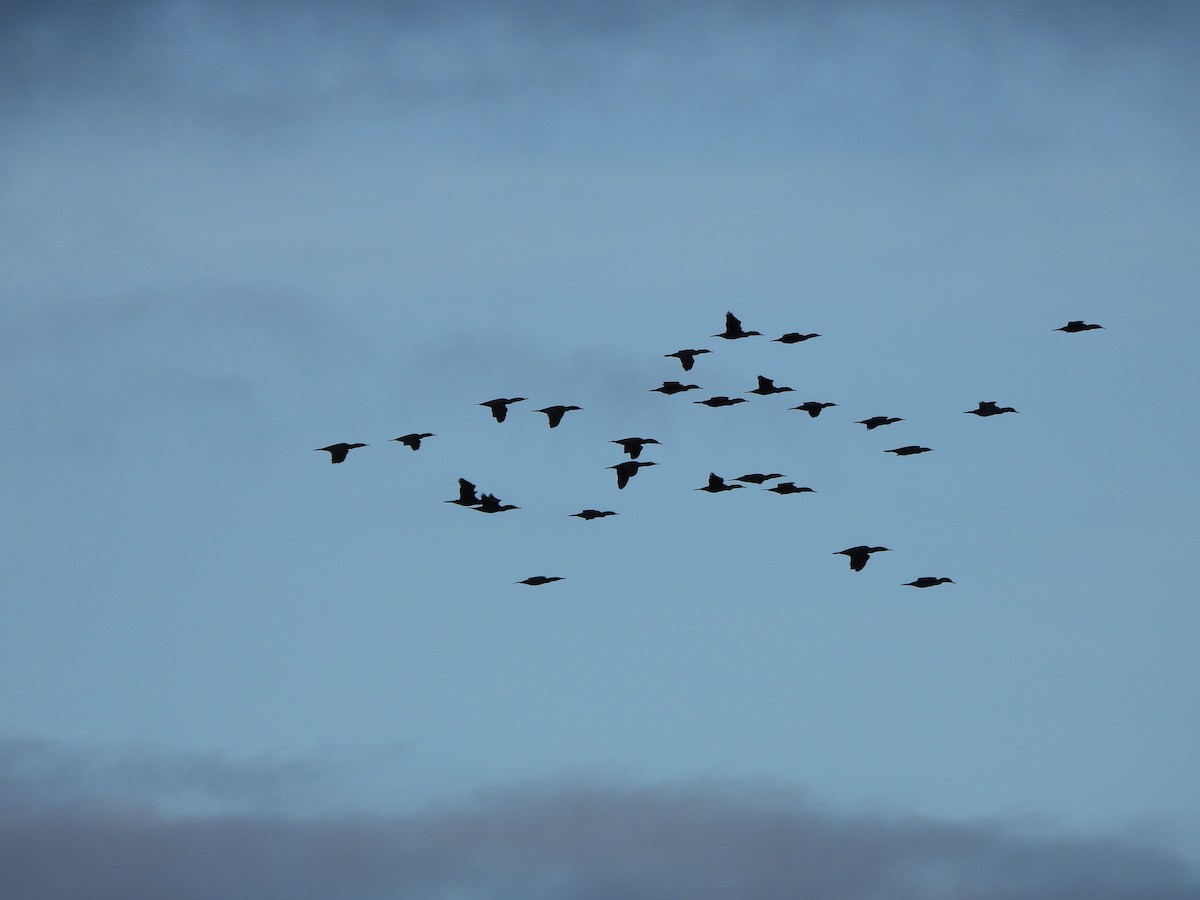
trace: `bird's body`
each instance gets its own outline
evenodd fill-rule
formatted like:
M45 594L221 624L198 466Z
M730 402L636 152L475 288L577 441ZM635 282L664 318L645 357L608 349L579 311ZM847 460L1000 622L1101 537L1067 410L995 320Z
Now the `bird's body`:
M822 336L816 333L804 334L797 332L783 334L780 338L774 339L773 342L780 342L786 344L793 344L805 341Z
M657 465L655 462L628 460L621 463L607 467L616 471L617 483L618 489L624 489L631 478L635 476L641 467Z
M711 493L716 493L730 491L736 489L744 488L744 484L727 484L722 477L710 472L708 478L708 482L705 486L695 489Z
M767 481L782 477L782 473L772 473L768 474L758 473L751 473L732 480L758 485L761 485Z
M884 452L894 453L898 456L905 456L914 455L926 452L931 452L931 448L923 447L916 445L909 445L884 451Z
M565 414L570 411L581 410L581 407L572 405L555 405L535 411L547 415L550 428L556 428L561 422Z
M459 497L455 499L444 501L445 502L467 507L478 506L481 502L480 498L476 495L476 485L463 478L458 478L459 490Z
M341 442L321 448L316 448L316 452L330 452L330 461L334 464L339 464L344 462L350 450L368 446L367 444L361 443L349 443Z
M739 319L732 314L732 312L727 312L726 317L726 324L725 331L712 336L732 340L760 335L762 333L755 331L748 331L744 330Z
M1069 333L1075 333L1097 329L1103 329L1104 326L1096 324L1087 324L1081 320L1071 320L1066 325L1053 330Z
M510 504L501 504L500 500L495 496L491 494L483 494L480 499L479 504L474 507L477 511L488 513L498 513L511 510L520 509L520 507Z
M773 379L759 375L757 378L757 388L748 392L764 396L784 392L791 392L795 389L789 387L775 386Z
M964 411L964 414L973 414L982 417L986 417L1008 413L1017 413L1018 411L1011 407L998 407L996 401L980 401L977 409Z
M652 444L658 445L660 442L655 439L650 439L638 437L630 437L623 439L613 440L612 443L619 444L631 459L637 459L645 445Z
M572 516L581 518L586 521L590 521L596 519L605 517L619 515L614 511L604 511L593 509L585 509L577 513L571 514Z
M905 419L894 417L874 416L864 420L857 421L855 424L862 424L866 426L867 430L872 430L875 428L892 424L903 421Z
M850 568L854 571L861 571L867 563L872 553L889 551L889 548L883 547L870 547L863 544L840 551L836 551L833 555L846 555L849 560Z
M515 583L533 586L539 586L565 579L561 576L533 576Z
M952 579L941 577L935 577L925 576L917 579L913 582L905 583L905 586L911 586L919 588L927 588L946 583L954 584L955 583Z
M665 395L670 395L695 389L700 389L700 385L688 384L683 384L677 381L664 381L660 387L650 390L653 392L659 392Z
M707 406L713 408L724 407L746 402L745 398L731 398L724 396L716 396L700 401L693 401L694 403Z
M816 492L811 487L797 487L794 482L784 482L765 489L782 495L809 492Z
M504 422L507 415L509 405L518 402L524 401L527 398L519 397L513 398L499 398L477 404L489 408L495 420L499 423Z
M710 353L712 351L705 349L684 349L663 355L669 358L677 358L680 362L684 371L690 371L693 367L697 355Z
M828 402L809 401L790 409L808 412L809 416L815 418L819 416L823 409L836 406L839 404Z
M429 437L436 436L432 433L410 433L391 440L401 443L414 451L420 448L422 440Z

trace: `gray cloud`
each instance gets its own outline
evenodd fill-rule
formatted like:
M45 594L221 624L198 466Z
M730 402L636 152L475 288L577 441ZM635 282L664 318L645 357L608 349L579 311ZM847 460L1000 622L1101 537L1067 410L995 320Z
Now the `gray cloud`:
M0 880L12 900L138 898L503 898L589 900L680 897L761 900L790 897L1011 900L1033 897L1061 900L1181 900L1200 897L1198 874L1168 852L1123 836L1079 836L997 820L956 823L917 817L837 813L813 804L787 787L722 783L630 787L550 783L503 790L406 815L329 815L305 818L265 814L166 815L149 803L115 803L111 773L119 771L126 787L182 780L229 797L253 794L252 785L300 785L307 773L258 765L241 770L216 758L156 761L147 755L104 767L41 742L9 742L0 746ZM108 792L96 787L107 771Z

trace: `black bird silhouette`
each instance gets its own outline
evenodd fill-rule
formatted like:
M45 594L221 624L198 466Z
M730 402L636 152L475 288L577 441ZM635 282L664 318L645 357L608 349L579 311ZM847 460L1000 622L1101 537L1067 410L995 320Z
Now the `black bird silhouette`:
M815 490L809 487L797 487L794 482L783 482L766 489L781 495L808 492L815 492Z
M952 579L941 577L935 577L925 576L917 579L913 582L905 583L905 586L911 586L919 588L927 588L946 583L955 583Z
M618 515L615 511L603 511L595 509L585 509L577 513L571 515L575 517L580 517L586 521L590 521L599 518Z
M497 513L521 508L510 504L502 504L498 498L491 494L485 494L481 496L478 506L473 507L478 511L486 513Z
M680 362L684 371L690 371L693 367L697 355L710 353L711 351L707 349L682 349L663 356L670 358L677 358Z
M917 445L909 445L902 447L883 451L886 452L894 453L898 456L903 456L914 455L926 452L931 452L931 448L922 447Z
M863 544L840 551L836 551L833 555L845 555L849 558L850 568L854 571L861 571L867 563L871 553L889 551L889 548L883 547L870 547Z
M782 473L773 473L769 474L755 473L751 473L732 480L758 485L761 485L767 481L782 477Z
M712 493L717 493L737 489L744 488L744 484L727 484L723 478L711 472L708 477L708 482L705 486L695 489Z
M623 489L628 483L631 478L635 476L641 467L658 465L657 463L645 461L640 461L628 460L621 463L607 467L616 471L618 489Z
M1105 327L1097 324L1086 324L1081 320L1071 320L1066 325L1053 330L1069 333L1076 333L1089 330L1098 329Z
M974 414L981 417L987 417L1007 413L1017 413L1018 411L1011 407L998 407L996 401L980 401L977 409L973 410L964 411L964 414Z
M535 411L547 415L550 428L558 427L567 411L581 410L582 408L578 406L570 406L556 405L541 409Z
M650 439L638 437L630 437L624 439L614 440L610 442L621 445L631 459L637 459L645 445L652 444L657 445L661 443L655 439Z
M476 485L463 478L458 478L459 490L459 495L456 499L444 501L445 502L468 507L477 506L482 502L476 494Z
M790 409L808 412L809 416L815 418L820 415L821 411L826 408L838 406L834 403L809 401Z
M651 389L652 392L659 392L666 395L670 395L694 389L700 389L700 385L689 384L685 385L677 381L664 381L660 388Z
M779 342L787 344L792 344L823 336L817 333L803 334L796 332L783 334L780 338L773 339L773 342Z
M714 408L728 406L737 404L747 402L744 398L731 398L724 396L716 396L700 401L693 401L693 403L704 405Z
M367 446L367 444L361 443L342 443L333 444L322 448L316 448L316 452L324 451L330 453L331 457L331 463L338 464L344 462L350 450Z
M526 398L520 397L513 398L498 398L478 404L489 408L493 416L498 423L505 421L508 410L508 405L526 400Z
M432 433L410 433L391 440L401 443L415 451L420 448L422 440L429 437L436 436Z
M792 392L794 389L790 387L776 387L773 380L758 374L757 379L758 384L757 388L748 392L760 395L768 395L785 392Z
M565 580L560 576L533 576L515 583L533 586L538 586L562 580Z
M905 419L894 417L874 416L864 420L857 421L855 424L864 424L868 431L878 427L892 424L903 421Z
M731 313L733 312L727 312L726 317L726 326L724 332L712 336L731 340L759 335L762 333L755 331L747 331L743 329L740 320Z

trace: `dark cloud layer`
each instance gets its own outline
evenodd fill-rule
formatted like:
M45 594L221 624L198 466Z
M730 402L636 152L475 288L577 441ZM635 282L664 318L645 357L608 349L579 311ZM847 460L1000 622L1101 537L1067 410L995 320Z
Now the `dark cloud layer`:
M1164 851L1120 837L1079 837L997 821L950 823L925 818L835 813L812 804L788 789L728 784L682 784L644 788L550 784L494 792L465 802L404 816L352 815L301 818L248 813L185 817L164 815L147 802L121 802L121 792L136 784L192 782L198 790L213 789L227 798L248 793L255 782L273 787L305 773L259 766L242 771L218 759L158 760L145 756L105 768L37 742L9 742L0 749L0 880L8 900L187 898L503 898L579 900L836 897L840 900L943 898L1073 900L1182 900L1200 897L1200 880L1181 860ZM96 784L108 771L107 792Z

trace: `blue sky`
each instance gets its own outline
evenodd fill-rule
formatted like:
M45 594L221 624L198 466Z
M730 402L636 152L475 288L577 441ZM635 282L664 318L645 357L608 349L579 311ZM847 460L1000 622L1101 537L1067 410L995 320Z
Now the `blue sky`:
M257 8L199 2L4 7L0 43L0 368L4 517L0 678L0 827L27 835L30 815L46 823L46 858L110 838L137 856L153 829L214 858L242 815L254 816L263 855L313 835L369 812L372 848L517 823L496 856L571 874L551 885L487 874L480 896L636 896L634 868L604 885L583 861L599 807L623 823L659 818L688 851L645 859L661 895L686 890L714 835L772 829L837 844L836 858L880 860L881 873L939 871L912 892L955 897L954 873L1007 897L986 852L1014 852L1044 895L1097 896L1094 859L1114 854L1144 874L1110 896L1196 896L1197 759L1194 426L1185 393L1197 380L1196 14L1187 4L998 4L985 12L944 4L457 5L299 4ZM815 862L794 868L734 854L727 865L741 897L841 885L845 897L871 889ZM697 493L709 473L780 472L816 494ZM404 897L451 891L475 861L463 850L425 881L383 865L378 878ZM123 896L207 895L184 865L165 865ZM643 457L659 463L616 491L617 437L657 437ZM522 509L491 517L447 504L462 476ZM797 390L720 410L688 402L714 394L747 395L759 373ZM705 390L667 398L648 389L685 375L665 352L709 347L686 378ZM861 543L891 547L857 574L834 551ZM248 896L281 890L280 872L247 864ZM312 449L340 441L369 443L338 467ZM310 883L375 896L311 861ZM721 341L726 309L766 337ZM500 426L476 403L524 395ZM986 398L1021 412L987 419L961 415ZM28 863L24 896L47 896L49 874ZM409 431L437 433L416 454L388 440ZM809 399L839 403L815 420L787 408ZM554 431L534 408L579 404ZM1051 330L1079 317L1106 329L1071 336ZM923 592L900 585L927 574L957 582ZM906 420L868 433L856 420L882 413ZM792 347L768 341L790 330L823 335ZM882 451L912 442L935 452L899 459ZM620 512L592 523L568 517L586 506ZM512 584L534 573L566 577L539 589ZM543 828L563 833L563 844L535 852ZM693 833L690 807L720 826Z

